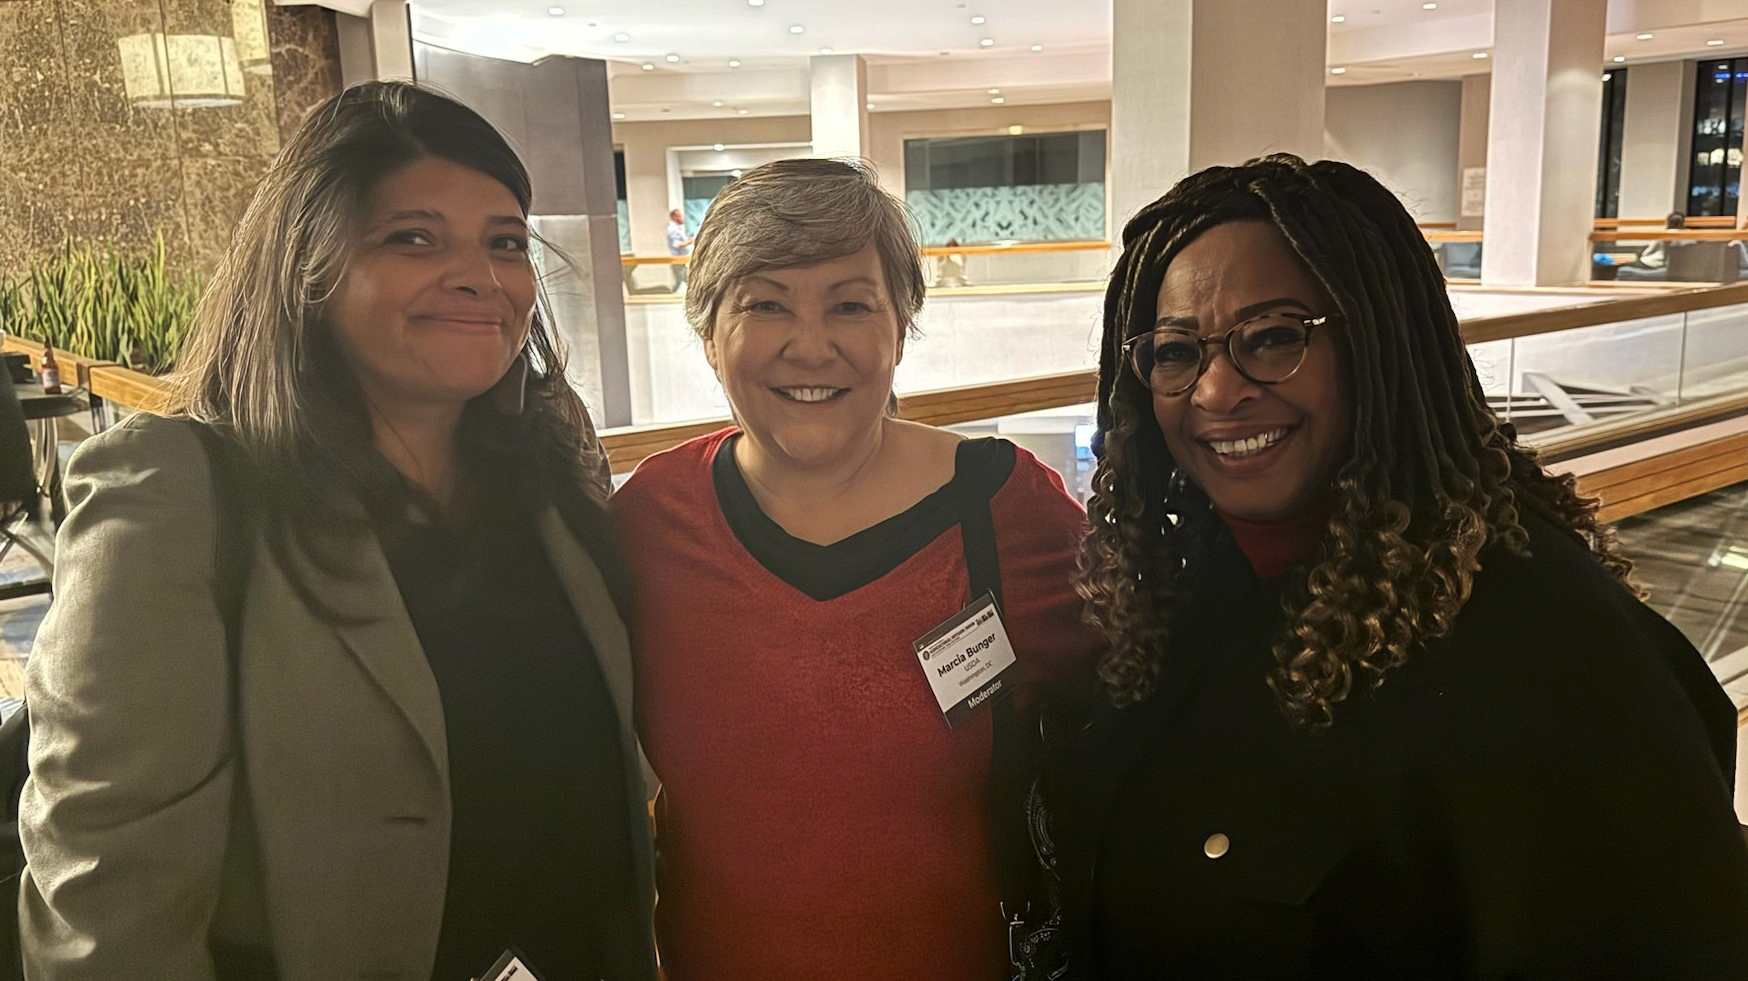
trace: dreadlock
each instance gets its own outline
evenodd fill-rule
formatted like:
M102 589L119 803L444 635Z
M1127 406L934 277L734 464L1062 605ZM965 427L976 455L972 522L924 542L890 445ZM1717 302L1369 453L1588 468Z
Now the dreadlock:
M1400 201L1371 176L1347 164L1279 154L1191 175L1129 221L1105 297L1098 403L1103 452L1095 476L1078 588L1112 644L1098 667L1101 679L1116 704L1136 703L1152 693L1218 526L1206 496L1177 473L1151 408L1152 394L1123 367L1122 343L1152 327L1165 270L1177 253L1208 228L1234 221L1266 221L1278 230L1338 308L1355 427L1349 457L1336 473L1334 506L1314 563L1287 593L1285 629L1275 642L1271 685L1287 718L1312 729L1331 724L1335 706L1357 688L1373 688L1415 648L1448 631L1469 596L1480 549L1491 541L1524 555L1529 543L1518 516L1524 507L1581 536L1604 567L1625 582L1631 569L1592 499L1579 496L1573 477L1550 475L1488 407L1432 253Z

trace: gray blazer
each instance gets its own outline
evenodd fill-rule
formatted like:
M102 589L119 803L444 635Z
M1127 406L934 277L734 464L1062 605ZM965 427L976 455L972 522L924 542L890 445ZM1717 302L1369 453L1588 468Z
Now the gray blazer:
M195 433L182 422L140 414L83 444L68 468L71 511L60 533L54 602L41 627L26 673L32 718L31 776L22 793L20 831L28 864L19 901L27 977L57 981L215 978L210 944L266 947L274 952L282 981L425 981L431 976L447 883L451 812L445 724L438 689L378 542L366 536L343 554L344 575L318 573L309 554L294 543L283 563L262 547L253 556L241 623L235 727L223 624L214 599L215 518L205 451ZM618 713L643 910L654 904L644 787L631 717L632 672L627 637L597 568L552 510L538 520L549 556L592 644ZM313 615L291 586L294 575L344 619L337 627Z

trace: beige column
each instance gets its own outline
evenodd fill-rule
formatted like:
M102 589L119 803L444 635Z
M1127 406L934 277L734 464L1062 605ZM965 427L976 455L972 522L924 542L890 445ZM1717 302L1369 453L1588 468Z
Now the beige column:
M867 157L870 145L867 108L868 85L866 64L859 55L820 55L810 58L811 109L813 154L820 157Z
M1324 147L1324 93L1328 7L1326 0L1112 0L1113 35L1112 56L1111 216L1114 236L1136 210L1159 197L1183 176L1214 164L1234 164L1267 152L1288 151L1316 160Z
M362 17L340 12L335 12L343 85L376 79L414 79L415 73L408 0L376 0Z
M1490 102L1482 281L1489 286L1554 286L1588 283L1599 136L1607 0L1513 0L1495 5L1492 91Z
M1682 130L1691 124L1691 107L1687 114L1680 113L1684 90L1692 89L1692 76L1682 61L1633 65L1626 74L1627 89L1622 138L1622 158L1618 212L1621 217L1661 217L1673 210L1685 210L1686 186L1678 186L1682 153L1680 149Z
M416 48L419 76L472 107L503 132L528 166L535 192L529 221L542 241L540 279L557 331L568 350L570 380L583 394L598 426L622 426L632 424L628 338L618 241L613 154L606 62L595 59L550 56L532 65L466 54L420 43Z
M1458 160L1458 206L1456 224L1458 230L1481 230L1483 222L1485 203L1485 182L1488 146L1488 115L1490 106L1491 74L1475 74L1463 77L1460 116Z

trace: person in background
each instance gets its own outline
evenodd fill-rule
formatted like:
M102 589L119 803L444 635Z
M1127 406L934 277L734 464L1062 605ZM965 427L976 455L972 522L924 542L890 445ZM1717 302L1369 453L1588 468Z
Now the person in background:
M1550 475L1488 407L1433 256L1397 196L1351 165L1279 155L1193 174L1130 220L1107 294L1098 399L1102 444L1080 586L1111 645L1099 668L1105 702L1087 722L1051 732L1049 778L1072 964L1087 978L1748 978L1748 855L1731 805L1737 714L1696 649L1636 596L1614 536L1569 476Z
M964 536L980 516L992 527L1005 636L1018 658L1010 677L1024 698L1085 690L1097 640L1084 625L1071 581L1085 514L1054 471L1001 438L971 438L894 417L893 380L924 299L924 271L901 204L853 161L781 160L749 171L717 197L700 228L686 311L734 411L735 425L645 460L613 498L639 597L633 624L639 729L662 788L656 809L661 867L657 928L664 972L672 981L825 978L979 981L1008 976L1007 938L999 909L990 799L994 697L949 723L930 677L942 677L959 658L923 663L914 645L942 625L961 623L973 600Z
M682 211L677 208L670 210L666 236L666 242L670 257L686 257L691 255L694 237L687 235ZM673 271L673 292L679 293L687 281L688 267L687 262L677 262L672 265Z
M968 285L965 274L965 257L961 254L954 251L938 256L936 263L936 275L934 284L935 288L954 288ZM960 249L958 239L949 237L943 245L943 249Z
M529 174L502 136L470 108L407 83L355 85L311 113L266 174L199 309L162 416L142 412L82 444L69 469L70 513L60 533L55 596L28 663L26 689L34 732L19 825L27 862L20 903L26 975L38 981L132 978L323 981L345 978L462 979L482 974L513 944L546 979L654 979L651 867L643 782L631 721L629 648L617 605L628 602L625 574L605 508L608 485L600 448L543 314L528 253Z
M1687 243L1656 240L1648 244L1631 264L1620 267L1618 278L1624 280L1666 280L1668 276L1668 247L1672 245ZM1684 229L1686 225L1686 216L1679 212L1673 212L1666 216L1666 230Z

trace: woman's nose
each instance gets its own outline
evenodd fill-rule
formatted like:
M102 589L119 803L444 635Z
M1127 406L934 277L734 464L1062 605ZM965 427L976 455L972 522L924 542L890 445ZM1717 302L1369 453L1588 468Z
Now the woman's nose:
M835 353L824 314L803 312L797 314L792 323L792 329L784 350L785 357L810 363L815 363L832 358Z
M502 288L491 256L482 249L464 248L454 250L445 278L445 286L454 289L460 289L482 296L494 294Z
M1228 414L1257 393L1258 385L1239 372L1226 349L1222 346L1209 351L1209 364L1190 392L1191 404L1210 414Z

